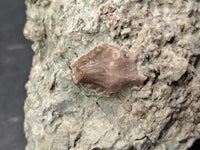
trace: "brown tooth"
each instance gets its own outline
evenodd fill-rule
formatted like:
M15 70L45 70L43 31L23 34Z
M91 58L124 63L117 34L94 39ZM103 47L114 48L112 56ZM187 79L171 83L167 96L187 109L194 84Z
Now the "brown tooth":
M86 84L85 86L88 88L96 89L98 91L104 91L105 94L109 94L118 92L119 91L126 86L133 85L138 86L143 85L146 80L147 79L139 75L137 69L137 63L139 60L139 52L135 52L131 53L127 56L124 55L125 51L120 48L119 46L115 46L105 43L101 45L96 47L87 54L81 57L75 62L72 65L71 69L71 73L72 79L75 84L82 83ZM92 84L96 86L88 85L87 87L87 84ZM114 63L116 65L110 65ZM91 66L91 62L93 62L92 64Z

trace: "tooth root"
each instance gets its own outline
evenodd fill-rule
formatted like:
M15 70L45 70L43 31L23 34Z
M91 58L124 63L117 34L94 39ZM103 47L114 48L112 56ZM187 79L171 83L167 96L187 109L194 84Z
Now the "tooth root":
M96 86L93 84L89 84L88 83L87 88L92 89L94 89Z
M109 91L105 90L102 92L105 94L109 94Z
M104 90L100 87L99 87L97 88L96 89L97 92L103 91Z

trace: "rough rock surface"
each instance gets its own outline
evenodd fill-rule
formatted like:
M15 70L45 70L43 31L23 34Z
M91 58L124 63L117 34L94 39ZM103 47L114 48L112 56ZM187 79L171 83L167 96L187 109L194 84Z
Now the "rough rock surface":
M25 120L24 127L28 143L26 147L27 150L91 150L89 149L144 150L148 149L157 150L183 150L190 146L194 140L200 136L200 39L200 21L199 17L200 13L200 2L195 0L95 0L26 0L27 10L27 22L25 26L24 33L25 37L33 42L32 48L35 53L33 60L33 64L28 83L26 85L28 95L24 106L25 114ZM119 46L128 52L140 52L137 68L139 74L147 78L145 85L140 87L126 87L116 94L106 95L73 83L70 74L71 74L70 65L102 43Z

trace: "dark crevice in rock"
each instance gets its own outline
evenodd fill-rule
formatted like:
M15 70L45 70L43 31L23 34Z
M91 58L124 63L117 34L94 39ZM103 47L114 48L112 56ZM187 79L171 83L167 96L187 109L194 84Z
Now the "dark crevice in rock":
M178 81L173 81L171 84L172 87L179 87L183 86L187 84L193 79L193 75L191 71L189 70L187 71L186 71Z
M189 63L195 67L196 69L198 62L199 64L200 58L200 54L196 55L194 55L190 57Z
M187 137L183 139L180 141L178 142L181 143L186 143L189 139L194 138L194 136L191 136Z
M134 146L130 146L127 150L137 150Z
M77 136L75 140L74 141L74 147L76 147L78 141L80 140L81 136L82 133L80 132Z
M150 138L147 136L145 136L146 140L143 144L142 142L141 149L144 150L150 150L153 146L154 148L156 144L152 142ZM134 150L136 150L135 148Z
M170 117L169 121L165 124L163 128L160 132L159 137L158 135L158 140L160 140L167 132L174 123L175 123L176 119L173 119L173 113Z
M51 86L50 89L50 91L53 91L54 90L56 85L55 81L54 81Z

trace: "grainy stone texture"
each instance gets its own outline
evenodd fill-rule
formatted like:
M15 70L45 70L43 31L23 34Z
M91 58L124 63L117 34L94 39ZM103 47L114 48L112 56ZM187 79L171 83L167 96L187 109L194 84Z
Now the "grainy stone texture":
M183 150L190 146L194 140L200 136L200 32L200 21L199 17L200 13L200 2L193 0L84 0L26 0L27 10L27 22L25 26L24 35L33 42L32 48L35 53L33 60L33 64L28 83L26 85L28 95L24 106L25 112L25 120L24 127L28 143L26 147L27 150L88 150L97 148L101 149L120 150L144 150L148 149L153 150ZM118 46L128 52L139 52L140 54L137 64L138 73L143 76L147 77L147 81L143 87L126 87L116 94L106 95L73 83L70 74L70 65L102 43L107 43L111 45Z

